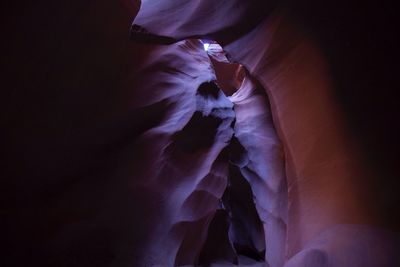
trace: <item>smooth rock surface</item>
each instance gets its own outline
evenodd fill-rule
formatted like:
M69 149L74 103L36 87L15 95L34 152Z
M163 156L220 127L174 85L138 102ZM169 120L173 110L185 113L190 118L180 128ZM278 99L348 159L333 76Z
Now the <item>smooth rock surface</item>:
M2 4L2 59L1 122L1 233L3 244L1 266L138 267L207 266L399 267L399 195L398 162L399 141L397 83L398 47L397 10L384 2L368 1L361 3L345 1L287 1L279 5L273 1L206 0L198 1L143 0L138 17L139 1L43 1L35 2L18 1ZM234 65L208 56L198 38L219 41ZM231 204L232 215L222 200L230 181L235 188L233 200L243 200L243 205ZM233 141L240 145L239 154L232 153ZM265 260L259 259L265 246ZM242 184L244 194L237 194ZM231 98L225 97L216 84Z

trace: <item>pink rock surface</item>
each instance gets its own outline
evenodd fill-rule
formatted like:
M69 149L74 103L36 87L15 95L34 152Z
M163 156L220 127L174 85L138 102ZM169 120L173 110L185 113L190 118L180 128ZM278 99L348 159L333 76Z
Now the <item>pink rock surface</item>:
M297 10L285 7L277 9L247 34L239 38L239 32L231 31L229 37L223 34L224 30L237 25L235 21L224 19L219 22L221 34L216 34L213 27L215 20L200 21L192 16L184 20L170 24L167 29L152 28L151 9L143 8L148 12L144 19L140 14L135 22L156 34L165 35L179 39L190 36L212 37L223 44L229 59L244 65L252 76L258 80L268 93L273 119L284 148L288 191L288 223L286 245L286 254L287 260L304 249L323 232L342 224L349 224L379 226L381 222L376 216L377 212L369 198L374 194L371 185L376 178L371 177L373 170L368 164L356 139L336 95L338 82L330 71L337 66L331 65L334 60L325 56L318 43L303 26L310 26L309 21L299 24ZM338 261L330 260L330 266L340 266L344 264L355 266L364 266L358 253L340 263L337 245L324 248L324 253L338 257ZM198 8L198 15L208 13L210 17L217 16L224 11L211 9L207 1ZM183 14L191 8L185 6L174 8L175 14ZM377 256L373 264L394 265ZM194 28L190 31L180 26L192 23ZM370 230L378 239L384 232ZM336 242L333 234L326 242ZM319 262L313 262L312 266L318 266ZM372 247L371 242L365 248ZM353 60L351 64L358 66ZM394 259L394 255L386 257Z
M284 166L284 160L283 149L273 124L267 96L262 89L249 78L245 78L239 90L229 98L234 103L236 116L235 135L246 151L247 162L243 163L241 167L241 172L251 185L254 196L254 200L264 228L266 249L265 260L270 266L282 266L284 261L285 256L287 215L287 190Z
M362 200L353 181L366 175L360 166L360 161L353 147L353 142L345 132L344 124L337 106L333 99L332 86L323 57L319 54L317 49L307 37L301 35L291 28L290 22L286 22L284 15L279 14L271 18L244 38L226 47L229 54L248 68L266 89L270 98L273 114L280 137L284 144L285 151L289 206L288 235L288 257L299 250L320 232L336 224L345 223L369 223L368 215L363 213ZM239 42L247 43L248 50L243 49ZM259 59L254 63L253 58ZM269 58L275 57L273 61Z

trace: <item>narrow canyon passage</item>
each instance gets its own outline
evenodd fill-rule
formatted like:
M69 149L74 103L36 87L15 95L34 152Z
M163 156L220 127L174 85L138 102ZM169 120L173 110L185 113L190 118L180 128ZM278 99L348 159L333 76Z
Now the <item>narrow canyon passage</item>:
M227 178L227 186L220 202L220 206L211 220L210 225L204 224L205 231L209 233L199 258L187 258L184 253L197 255L193 242L197 237L189 236L194 234L188 232L189 237L184 238L192 241L183 241L176 260L175 265L194 264L207 264L223 262L232 264L258 262L269 262L268 266L278 266L283 264L286 221L287 202L286 183L284 175L283 152L272 122L266 95L251 79L241 65L229 63L222 49L216 42L204 46L210 58L216 77L216 81L200 84L197 93L197 106L203 113L197 111L179 135L187 131L184 148L192 147L191 153L195 151L194 145L199 149L211 146L217 130L223 119L217 115L218 103L222 99L233 101L234 119L231 123L233 134L226 147L228 165ZM199 192L193 203L204 201ZM198 140L192 137L200 131L202 139ZM218 225L223 228L213 230ZM194 40L189 42L200 44ZM195 209L191 212L200 212Z
M2 240L1 267L268 267L400 267L400 193L399 164L400 138L398 92L398 10L387 3L374 1L308 0L137 0L57 1L43 0L26 2L16 1L2 4L2 67L0 162L0 233Z
M228 62L222 47L213 41L206 49L215 71L218 84L229 100L233 102L236 118L234 128L234 135L228 148L231 153L229 178L232 185L227 190L228 196L223 195L229 199L229 191L233 194L232 199L237 199L233 205L238 205L242 207L238 212L242 214L240 219L248 233L243 232L233 233L233 238L245 240L247 234L250 244L246 247L253 247L252 252L253 258L257 259L257 254L261 255L269 266L282 266L284 258L287 216L287 195L286 178L284 174L284 161L282 147L276 133L269 108L268 98L261 87L248 73L242 65ZM245 246L238 244L236 251L240 252ZM254 221L252 212L257 214L260 219Z
M143 79L152 79L156 84L144 84L153 91L146 96L148 100L173 95L173 102L167 105L175 107L166 116L158 127L147 131L139 143L146 146L142 151L153 151L149 158L158 158L158 167L146 168L146 172L140 177L136 171L136 182L143 181L142 189L151 190L158 189L150 194L163 200L153 208L152 215L157 223L153 226L154 237L146 241L150 245L143 253L142 259L138 264L162 265L171 266L225 264L248 266L255 264L266 264L270 266L279 266L283 264L284 258L287 211L287 194L282 147L275 131L268 105L268 98L262 89L246 72L242 65L229 63L218 43L212 43L205 52L203 40L191 39L167 46L160 46L154 52L154 59L143 70ZM160 141L163 134L164 146ZM156 87L161 91L155 92Z
M371 175L365 166L366 160L360 153L358 143L341 111L334 93L338 88L333 78L329 64L335 61L322 52L317 42L291 12L296 12L284 5L272 10L260 1L243 4L228 3L222 8L218 8L209 1L193 4L178 1L171 3L160 0L157 4L143 3L141 10L133 22L131 37L133 41L172 45L188 38L201 37L210 56L218 84L234 105L236 119L234 129L235 138L246 152L237 166L241 175L248 181L254 198L255 208L263 225L265 250L265 266L371 266L382 265L395 266L395 257L389 256L398 245L398 234L389 234L379 229L373 209L366 208L365 204L372 188L363 184L362 180ZM230 65L223 56L215 42L207 43L209 39L217 40L224 48L230 60L242 64L243 69ZM376 251L366 258L358 256L367 253L353 252L349 247L358 248L362 244L365 251ZM224 79L228 73L233 73L241 79ZM242 8L236 12L231 12L231 6L236 4ZM225 251L227 259L235 264L232 254ZM184 16L183 20L174 20L177 14ZM212 19L207 20L206 11L210 12ZM164 27L158 27L161 22L166 23ZM157 13L164 16L154 17ZM236 17L240 13L241 21ZM394 260L385 261L386 257Z
M370 243L378 236L376 245L390 243L385 234L377 234L362 226L340 225L323 234L308 248L289 261L287 257L296 242L286 243L296 235L286 236L297 227L297 219L292 220L292 229L288 228L289 216L303 215L289 212L289 193L286 172L291 163L285 162L283 146L276 129L266 88L253 78L243 66L230 63L218 43L210 43L204 52L204 40L190 39L167 45L156 46L151 61L143 63L144 79L153 83L139 83L149 100L172 95L180 97L169 98L175 109L167 113L160 126L147 132L139 141L141 145L149 146L142 150L153 152L145 162L152 158L156 165L147 170L142 178L136 174L137 181L151 179L145 182L145 187L155 199L162 197L150 213L156 223L147 230L154 234L142 242L146 245L137 260L139 266L238 266L289 266L308 265L321 267L327 265L326 250L325 235L334 236L349 247L346 237L363 230L363 239L353 239L352 243L363 242ZM160 144L160 137L150 137L158 127L163 132L165 145ZM301 184L292 185L292 198L296 196L295 187ZM298 209L292 199L292 209ZM315 190L314 194L318 197L322 194ZM304 199L315 197L311 194ZM159 144L154 146L156 139Z

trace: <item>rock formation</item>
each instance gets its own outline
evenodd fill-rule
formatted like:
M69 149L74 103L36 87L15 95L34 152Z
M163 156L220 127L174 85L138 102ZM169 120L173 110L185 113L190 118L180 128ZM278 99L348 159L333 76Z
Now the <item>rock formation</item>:
M393 93L397 50L392 39L395 34L392 9L368 3L358 4L336 1L291 1L183 0L101 1L75 1L19 3L8 6L4 15L2 48L5 54L4 90L2 94L2 207L1 234L5 247L0 266L71 266L157 267L192 266L337 267L394 267L400 265L397 252L400 248L398 211L398 150L397 105ZM204 43L212 44L207 52Z

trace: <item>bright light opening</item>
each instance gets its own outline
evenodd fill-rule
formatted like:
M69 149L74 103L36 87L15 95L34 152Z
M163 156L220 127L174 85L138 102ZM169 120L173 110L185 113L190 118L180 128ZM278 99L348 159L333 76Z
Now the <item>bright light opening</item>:
M204 46L204 50L207 51L208 51L208 49L210 45L209 43L204 43L203 46Z

